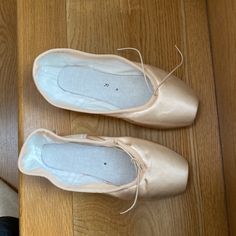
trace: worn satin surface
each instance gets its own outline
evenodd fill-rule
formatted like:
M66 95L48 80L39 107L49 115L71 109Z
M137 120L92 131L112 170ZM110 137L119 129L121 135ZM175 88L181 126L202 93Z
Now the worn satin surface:
M28 175L39 176L47 178L55 185L60 188L71 191L79 192L100 193L104 193L124 199L127 199L133 196L138 187L140 197L164 197L178 194L184 191L186 187L188 176L188 164L186 160L178 154L163 146L155 143L139 139L128 137L92 137L84 135L77 135L65 137L60 137L49 131L44 129L40 129L33 132L27 139L23 146L19 157L18 166L21 172ZM48 171L41 168L40 166L31 171L27 171L24 166L26 161L27 152L32 144L31 139L36 135L41 135L51 142L59 143L70 142L84 143L92 145L115 147L120 148L127 152L138 166L140 177L139 181L135 180L128 184L120 186L116 186L105 183L100 183L85 185L78 187L67 185L60 180L60 176L56 176Z

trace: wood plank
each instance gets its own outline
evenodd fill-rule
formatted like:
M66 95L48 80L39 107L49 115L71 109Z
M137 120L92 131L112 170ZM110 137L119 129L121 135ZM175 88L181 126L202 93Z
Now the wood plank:
M32 64L35 57L40 53L50 48L57 47L67 47L66 30L66 12L64 0L36 0L20 0L18 3L18 44L19 76L19 144L21 145L30 132L39 127L51 129L62 135L70 133L70 117L69 112L56 108L48 104L37 91L32 79ZM45 236L72 235L72 194L58 189L46 180L38 177L31 177L20 175L20 232L22 236L30 236L34 235Z
M236 126L235 122L236 118L236 102L235 98L236 84L235 76L236 78L236 2L232 0L225 1L223 0L218 0L214 1L207 1L208 5L209 22L212 50L214 70L218 108L218 114L219 118L222 149L224 168L225 181L228 213L230 234L232 235L236 235L236 189L235 185L236 179L236 148L235 150L236 142Z
M17 69L16 50L17 42L16 11L16 0L4 0L0 2L0 178L2 178L14 187L17 188L18 186L18 172L17 167L18 145L18 129L17 125L18 121L18 111L17 113L18 102L16 94L17 92Z
M201 235L228 235L228 231L226 207L224 188L223 170L219 136L216 102L214 81L211 57L208 26L206 6L205 1L189 0L184 2L183 0L184 8L185 21L183 25L186 29L185 34L185 40L186 44L185 49L187 52L187 64L186 73L189 81L191 80L193 88L195 88L200 98L200 108L198 116L199 120L202 119L202 122L196 122L197 126L195 131L195 137L196 141L195 146L197 150L198 154L193 171L197 172L195 168L199 168L198 179L198 183L201 187L201 191L199 194L198 205L201 209L202 221L204 228Z
M125 135L148 139L166 145L186 157L190 165L190 178L186 193L178 197L157 201L139 201L135 210L125 215L120 216L119 212L130 204L122 201L104 196L83 194L73 194L74 235L186 235L227 235L227 226L223 179L215 98L207 20L205 1L177 1L151 0L147 1L135 0L93 0L89 1L77 0L67 0L68 40L68 45L73 48L96 53L116 53L117 48L126 46L135 47L141 50L145 63L155 65L166 70L170 69L177 64L179 58L174 48L175 43L182 49L185 59L185 65L176 73L180 77L196 91L201 101L199 113L196 121L193 126L183 129L163 131L152 129L148 129L129 124L120 120L99 116L71 113L71 125L72 133L86 133L98 135L120 136ZM121 54L133 60L138 60L137 56L129 52Z

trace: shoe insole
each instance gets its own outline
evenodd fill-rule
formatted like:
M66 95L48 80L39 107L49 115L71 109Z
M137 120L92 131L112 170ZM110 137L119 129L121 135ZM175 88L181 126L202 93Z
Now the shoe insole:
M86 98L92 98L104 103L112 106L117 109L125 109L137 107L143 105L148 102L152 95L150 90L149 90L143 75L138 71L136 75L113 74L109 73L100 71L87 66L69 66L63 67L59 74L57 79L58 85L61 89L67 92L81 96L85 98L83 104L81 104L82 108L86 109ZM99 110L98 105L95 103L91 106L90 102L88 105L89 109ZM149 85L150 89L152 87L150 83Z
M127 184L134 180L137 176L136 169L129 155L124 151L120 149L116 148L105 147L95 146L85 144L69 143L63 144L46 144L43 146L41 155L42 161L47 168L61 171L65 172L70 173L92 177L100 182L104 182L109 183L115 185L120 185ZM76 184L86 184L86 178L80 178Z

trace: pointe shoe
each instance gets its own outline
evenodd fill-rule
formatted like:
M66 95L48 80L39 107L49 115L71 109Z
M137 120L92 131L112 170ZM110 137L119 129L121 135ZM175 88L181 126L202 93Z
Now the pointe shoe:
M40 54L34 62L33 69L33 77L37 88L48 102L57 107L84 113L99 114L120 118L136 124L149 127L164 128L168 128L181 127L189 125L194 122L198 107L198 100L193 91L188 87L179 79L172 74L182 63L169 73L155 67L132 62L122 57L114 55L97 55L70 49L53 49ZM138 52L142 63L141 54Z
M126 212L132 208L137 200L138 196L142 198L150 198L155 197L160 198L180 194L185 190L188 177L188 164L185 159L173 151L161 145L144 140L128 137L92 137L84 135L78 135L63 137L58 136L48 130L40 129L33 132L27 139L24 144L20 153L18 165L21 172L28 175L41 176L46 178L59 188L70 191L89 193L101 193L106 194L123 199L129 199L135 196L134 204Z

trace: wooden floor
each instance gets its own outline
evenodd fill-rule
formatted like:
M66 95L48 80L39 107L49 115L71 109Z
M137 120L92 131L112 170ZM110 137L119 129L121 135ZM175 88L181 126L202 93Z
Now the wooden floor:
M18 120L17 87L17 55L16 44L17 40L16 15L16 0L1 0L0 3L0 178L2 178L6 181L12 186L16 188L18 187L18 174L16 162L17 162L18 142L17 134L18 128L17 126Z
M213 72L212 57L208 25L208 10L210 13L212 26L211 37L216 37L218 28L214 18L214 7L213 3L206 4L204 0L183 1L169 0L58 0L19 0L17 8L18 32L19 104L19 141L21 146L26 137L35 129L41 127L50 129L61 135L84 133L96 135L121 136L132 136L146 139L163 144L181 154L188 160L190 167L190 176L186 194L173 198L152 202L139 201L135 210L123 216L117 214L131 203L104 196L72 193L59 190L45 179L20 175L20 230L22 236L42 235L46 236L87 235L93 236L118 235L136 236L203 235L228 235L227 212L226 205L235 206L236 202L232 195L228 194L231 188L235 190L235 175L229 171L230 163L228 159L224 159L224 165L227 195L225 192L225 185L223 171L215 90L221 88L220 74L215 87ZM58 47L68 47L94 53L118 53L115 49L128 46L138 48L142 53L145 63L157 66L168 71L177 64L179 59L174 47L175 43L181 49L184 55L185 62L183 67L177 71L177 75L195 90L200 100L200 106L196 122L188 128L164 131L139 127L120 120L99 116L80 114L55 108L47 103L37 91L32 80L32 62L38 54L48 49ZM0 134L1 140L7 137L11 140L10 133L6 130L7 124L15 124L15 121L8 123L14 117L5 112L11 103L11 113L16 109L15 104L10 98L15 98L13 94L1 93L1 99L5 104L0 107L0 118L6 120L5 131ZM224 103L219 99L219 112L226 112L236 106L226 108ZM214 59L217 55L217 48L213 49L214 68L225 65ZM133 53L119 53L128 58L134 60L139 60ZM220 121L222 130L225 123L230 133L230 126L227 126L227 120L224 116ZM14 73L15 67L11 69L1 70L0 74ZM6 24L1 17L0 25ZM220 44L217 39L212 46ZM1 79L1 88L6 83ZM223 154L227 155L227 150L223 148ZM231 220L235 213L229 213ZM236 87L232 87L232 97ZM223 139L228 139L223 132ZM221 72L215 70L216 76ZM236 142L232 141L230 148ZM220 97L223 93L217 93ZM12 59L14 53L12 48ZM9 77L15 78L13 74Z
M236 235L236 159L236 98L236 31L236 1L232 0L224 1L225 0L208 1L210 33L211 38L213 62L215 75L215 79L217 99L220 128L222 149L225 178L226 195L229 223L229 227L231 235Z

